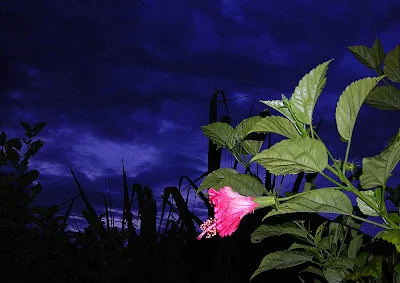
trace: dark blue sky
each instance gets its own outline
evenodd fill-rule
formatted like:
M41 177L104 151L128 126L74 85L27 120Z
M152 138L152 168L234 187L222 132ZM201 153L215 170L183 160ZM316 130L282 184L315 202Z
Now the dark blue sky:
M345 144L340 142L334 122L334 112L339 96L346 86L354 80L375 74L356 60L345 46L360 45L371 46L378 36L386 52L392 50L400 41L400 2L395 0L375 1L294 1L208 0L198 1L180 0L79 1L75 0L39 1L1 0L0 97L1 129L14 138L24 133L18 121L24 121L32 124L41 121L49 122L39 136L46 144L33 160L31 168L39 170L44 191L37 201L45 204L60 203L74 196L78 192L61 151L64 151L86 192L90 194L112 190L114 200L122 206L121 147L124 156L129 185L136 182L154 189L157 202L164 186L177 185L180 176L185 175L195 179L207 170L207 140L200 127L208 123L210 95L218 88L224 90L229 99L259 92L253 115L265 109L258 100L280 99L282 93L289 97L303 75L322 62L335 58L329 67L327 85L318 103L314 118L318 120L325 105L326 109L321 135L330 150L338 157L344 158ZM360 162L362 157L379 154L389 137L398 132L400 117L399 111L379 111L364 105L357 122L350 157ZM248 116L254 96L229 101L229 111L234 126ZM222 166L231 166L231 158L225 153ZM94 197L93 202L102 210L102 198ZM293 179L288 176L285 187L291 188ZM394 178L389 183L394 187L400 180ZM224 116L225 110L220 103L219 114ZM200 214L204 207L197 201Z

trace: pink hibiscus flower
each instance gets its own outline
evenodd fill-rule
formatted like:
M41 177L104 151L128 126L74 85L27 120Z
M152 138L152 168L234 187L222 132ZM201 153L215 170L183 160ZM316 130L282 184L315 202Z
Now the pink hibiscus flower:
M227 186L216 191L212 188L209 189L209 197L210 203L214 205L215 218L211 218L204 222L200 227L203 231L197 238L199 241L205 234L207 239L216 235L217 233L222 237L229 236L236 231L242 218L246 215L254 211L254 210L259 204L252 201L256 198L254 197L246 197L232 191L231 187Z

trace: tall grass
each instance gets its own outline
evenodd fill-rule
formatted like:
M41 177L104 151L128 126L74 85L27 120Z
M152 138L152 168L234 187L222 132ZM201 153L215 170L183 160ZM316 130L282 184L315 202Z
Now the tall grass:
M78 195L60 206L42 207L28 207L41 190L41 184L31 185L39 174L26 172L28 163L26 158L16 160L14 151L21 149L16 139L10 141L2 134L0 138L0 165L12 163L19 173L15 175L0 175L0 201L2 205L0 211L0 240L10 246L1 246L0 273L3 282L27 282L40 280L47 282L175 282L246 282L259 262L261 254L258 247L249 246L249 235L261 221L259 212L245 220L236 234L228 238L213 238L206 241L196 241L197 231L202 222L194 207L190 208L191 197L198 189L198 182L221 166L222 151L209 141L208 148L208 170L194 179L188 176L181 176L177 186L165 186L162 196L161 217L157 224L157 205L150 187L139 184L128 184L123 157L121 153L122 194L123 192L121 226L117 228L115 212L119 206L113 202L110 187L107 194L101 194L104 210L100 213L96 212L66 156L64 157L76 186ZM210 123L218 121L218 107L217 98L221 95L226 114L219 121L230 125L231 119L225 94L221 89L212 94L210 102ZM82 229L72 214L77 197L82 200L85 208L81 214L87 225ZM26 155L32 157L40 148L40 142L32 142L33 134L27 131L30 141ZM199 197L208 212L208 217L212 217L214 212L205 195L200 193L193 198ZM275 179L267 170L265 183L268 189L275 187ZM140 221L139 235L133 222L135 218ZM271 146L271 135L261 137L268 140L268 146ZM66 228L73 223L77 226L75 231ZM60 210L67 204L66 211L61 214ZM258 115L265 116L270 114L266 111ZM33 227L26 230L28 222ZM241 258L244 254L249 258Z

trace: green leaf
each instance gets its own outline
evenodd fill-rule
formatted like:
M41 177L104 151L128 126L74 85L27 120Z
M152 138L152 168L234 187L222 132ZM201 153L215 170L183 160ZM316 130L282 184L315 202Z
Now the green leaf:
M384 240L396 246L397 251L400 252L400 230L398 229L392 229L388 230L384 230L379 232L373 239L374 240L379 238Z
M21 175L20 180L20 186L22 187L26 187L32 183L39 175L39 172L36 170L32 170L28 172Z
M343 280L346 276L344 272L342 271L337 270L330 268L328 268L323 271L325 279L329 282L327 283L339 283L343 281Z
M35 137L42 129L47 123L48 122L41 122L37 123L35 126L34 124L33 131Z
M359 253L355 259L355 264L357 267L361 267L365 265L368 261L369 253L367 252L361 252L360 255Z
M307 173L322 172L328 164L328 159L327 150L322 141L306 137L305 138L301 138L285 140L278 142L268 149L263 151L252 158L251 162L255 161L264 167L272 173L276 175L297 174L303 171L303 172Z
M243 141L250 132L251 134L251 129L260 121L264 119L260 116L255 116L243 120L236 126L235 131L236 140L239 141Z
M337 258L333 258L333 259L328 261L328 266L335 269L353 269L353 268L355 264L354 259L349 258L345 257L341 257Z
M395 213L389 213L389 215L390 219L394 221L396 224L400 224L400 214L399 216L398 212L393 212ZM400 184L397 188L397 190L400 190Z
M260 273L268 271L274 269L283 269L299 265L303 263L308 261L312 261L313 256L304 255L293 252L285 251L276 251L278 252L271 253L264 257L259 266L257 270L252 275L250 280L251 280Z
M343 226L336 222L330 222L329 227L329 240L330 244L332 244L337 245L339 240L343 234Z
M376 86L370 93L364 102L380 110L400 110L400 90L391 85L387 85L383 86Z
M311 273L319 276L324 277L324 275L321 269L318 268L313 266L310 266L305 269L301 270L298 274L300 275L302 273Z
M43 147L44 143L42 140L37 140L30 144L30 145L27 151L26 155L31 156L35 155L39 150Z
M19 138L12 138L14 139L10 139L5 142L5 147L6 149L10 149L14 147L15 149L20 150L22 149L22 144Z
M350 279L351 280L356 281L363 277L369 277L367 276L375 277L379 277L382 273L382 267L383 257L381 256L375 256L374 258L365 265L362 266L355 269L353 273L346 277L346 279Z
M330 249L330 243L329 236L324 236L326 237L322 237L320 241L318 243L317 248L321 250L325 250Z
M377 39L371 49L367 47L362 45L358 46L351 46L347 47L360 62L369 68L379 71L385 56L384 51L379 40L380 39Z
M309 191L297 194L294 198L287 201L278 205L276 210L272 210L265 216L263 220L269 217L276 215L284 214L301 212L312 213L331 213L348 215L352 213L353 207L351 202L347 195L343 193L339 190L330 188L324 188L316 190Z
M256 123L263 119L261 116L256 116L245 119L238 124L235 129L235 137L238 143L242 143L243 148L246 152L247 153L252 155L253 156L257 155L260 151L262 145L265 138L265 136L258 137L256 138L251 138L247 137L250 131Z
M300 133L296 129L293 123L288 119L284 117L278 116L267 116L257 123L254 126L249 132L250 133L258 132L259 133L267 133L269 132L278 134L286 137L292 139L300 137Z
M232 149L235 145L235 131L231 126L226 123L219 122L215 122L205 126L202 126L201 128L206 136L215 144L217 145L217 148L223 148Z
M351 139L356 119L362 104L370 92L375 86L383 77L376 77L372 78L367 78L356 81L349 85L344 91L341 95L336 108L336 121L338 130L340 135L343 140L348 141Z
M310 252L318 256L320 255L318 249L314 246L309 245L305 244L302 244L294 242L288 249L288 251L296 250L297 249L301 249L305 251Z
M318 244L321 240L323 233L325 229L325 227L327 223L327 221L324 222L318 227L314 237L314 243L317 247L318 245Z
M247 196L253 196L255 197L260 196L266 191L260 179L255 176L246 174L241 174L234 169L226 168L222 168L217 170L216 170L206 176L197 191L197 193L203 190L208 188L212 188L217 191L221 188L225 186L230 186L233 191L237 192L242 195Z
M17 165L20 159L20 157L18 153L15 149L11 148L8 148L6 151L7 158L14 164L15 167Z
M260 102L268 106L277 111L283 115L288 119L294 124L295 124L295 120L289 109L285 106L283 101L281 100L270 100L266 101L260 100Z
M384 61L384 73L388 78L394 82L400 82L400 45L397 45L394 49L387 54Z
M264 224L258 227L251 235L251 242L254 243L259 243L264 239L268 237L275 236L280 236L286 234L305 239L307 238L307 231L305 231L299 228L295 225L291 223L283 223L285 224L270 225L266 225Z
M355 259L357 256L357 254L362 245L363 240L362 237L363 236L362 234L354 237L350 242L348 249L348 257L352 259Z
M28 136L30 136L32 132L31 126L28 124L24 122L20 122L23 128L25 129L27 137Z
M303 123L308 125L312 124L312 118L314 109L316 102L325 86L326 82L326 75L328 68L329 63L334 59L332 59L319 65L313 69L300 80L298 85L295 89L290 99L290 103L292 111L298 120Z
M400 273L400 263L397 263L394 268L394 270L398 273Z
M42 186L40 182L39 182L34 186L32 188L32 197L34 198L42 192Z
M361 212L366 215L371 216L379 216L379 215L373 208L368 205L362 200L358 197L357 196L356 201ZM374 191L370 190L366 191L360 191L360 193L364 195L374 206L375 209L379 209L379 201L376 197Z
M246 152L247 153L253 156L257 155L260 151L263 143L263 141L259 140L244 140L243 143L243 148Z
M363 172L360 178L360 183L363 188L366 189L372 188L376 186L384 186L386 183L392 172L400 160L400 129L394 142L380 154L374 157L367 158L363 158L362 163Z

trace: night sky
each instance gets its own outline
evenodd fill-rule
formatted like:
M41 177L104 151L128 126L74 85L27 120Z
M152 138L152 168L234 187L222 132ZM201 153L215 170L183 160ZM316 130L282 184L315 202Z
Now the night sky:
M249 116L252 103L256 99L252 116L266 109L258 100L280 99L282 93L289 97L302 76L321 63L335 57L328 71L326 87L317 104L313 120L318 120L326 106L320 136L334 155L343 159L346 144L339 140L334 117L337 100L346 86L356 79L377 75L356 60L345 46L362 45L372 46L378 36L386 53L400 43L400 0L368 1L318 1L204 0L200 1L180 0L79 1L75 0L37 1L2 0L0 4L0 30L1 34L0 57L0 130L4 130L9 137L23 137L24 131L18 122L23 121L32 124L43 121L48 123L38 137L46 143L33 159L30 168L38 170L44 190L35 204L59 204L75 196L78 191L62 153L64 152L87 195L112 191L113 203L122 206L122 185L121 150L124 159L129 186L134 183L150 186L158 203L164 187L177 186L180 176L187 175L193 180L207 171L207 154L208 142L200 127L209 123L209 103L212 93L217 89L223 90L229 100L228 105L233 127ZM366 105L361 110L355 130L349 161L361 162L361 157L379 154L390 137L398 132L400 117L399 111L380 111ZM189 205L196 207L198 215L205 221L205 208L199 199ZM91 198L98 212L103 212L103 199L98 195ZM225 151L221 167L232 167L233 161ZM294 177L286 177L284 188L291 189ZM395 176L388 183L394 187L400 182L400 178ZM218 107L219 117L227 114L221 102ZM73 212L80 214L83 206L77 202ZM329 185L318 177L317 186ZM400 174L398 167L393 174Z

